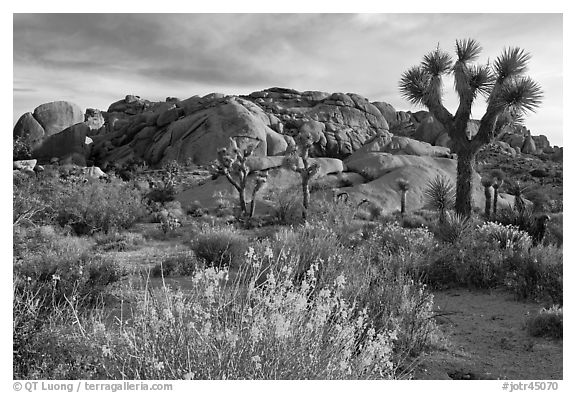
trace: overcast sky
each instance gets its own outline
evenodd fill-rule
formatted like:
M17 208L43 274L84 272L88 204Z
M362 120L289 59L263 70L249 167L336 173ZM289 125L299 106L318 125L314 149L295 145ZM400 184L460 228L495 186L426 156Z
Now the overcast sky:
M386 101L399 110L421 110L403 100L398 91L398 82L403 71L420 62L424 54L439 45L452 53L455 38L476 38L483 46L482 62L495 59L505 46L518 46L532 53L529 74L541 84L545 94L541 109L527 118L526 124L533 134L546 134L552 144L562 145L562 14L212 14L14 14L13 66L13 123L22 114L45 102L68 99L85 109L89 107L106 110L111 103L131 93L152 100L163 100L168 96L184 98L215 92L242 94L275 86L306 90L359 93L372 101ZM452 82L446 81L446 105L453 111L458 103L451 90ZM483 105L475 107L473 117L480 118L483 113Z

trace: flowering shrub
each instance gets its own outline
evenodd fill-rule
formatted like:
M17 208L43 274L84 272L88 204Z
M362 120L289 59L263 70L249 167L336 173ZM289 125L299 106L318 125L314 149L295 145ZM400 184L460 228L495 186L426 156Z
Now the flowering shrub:
M434 238L433 233L426 228L404 228L397 222L389 222L385 224L379 224L375 226L368 227L364 237L369 239L380 247L393 254L410 251L418 252L423 251L428 251L432 248L436 247L437 243Z
M478 228L477 232L480 236L488 241L496 244L500 249L509 249L525 251L531 246L532 242L530 235L526 232L521 230L517 227L510 225L505 225L495 222L487 222Z
M122 375L130 379L294 379L391 378L395 375L391 356L397 332L392 330L375 330L364 311L342 296L347 281L343 276L311 298L309 293L316 285L317 266L311 266L302 285L297 287L287 278L289 271L277 276L268 272L265 284L258 287L254 276L240 291L239 281L232 281L227 269L216 270L212 268L199 271L192 277L193 289L187 294L171 292L165 288L139 300L133 323L124 327L121 340L115 343L110 334L104 334L98 340L103 349L103 361L112 376ZM245 269L257 269L262 258L253 255Z

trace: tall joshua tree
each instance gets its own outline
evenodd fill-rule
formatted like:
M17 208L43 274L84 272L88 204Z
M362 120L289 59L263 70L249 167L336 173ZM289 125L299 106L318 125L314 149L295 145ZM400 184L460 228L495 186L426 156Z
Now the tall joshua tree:
M525 76L530 55L520 48L505 49L492 64L473 64L482 51L479 43L472 39L456 40L456 60L454 61L448 53L438 48L425 55L420 65L411 68L402 74L400 82L400 90L404 98L414 104L425 106L446 129L453 143L453 149L458 154L456 212L469 217L472 210L472 183L473 167L478 150L484 145L490 143L509 124L520 124L528 111L534 112L541 102L542 91L539 85L529 77ZM466 132L471 115L472 105L479 95L487 98L487 109L480 121L478 132L469 138ZM454 87L459 99L459 105L454 115L443 106L443 76L449 74L454 75Z

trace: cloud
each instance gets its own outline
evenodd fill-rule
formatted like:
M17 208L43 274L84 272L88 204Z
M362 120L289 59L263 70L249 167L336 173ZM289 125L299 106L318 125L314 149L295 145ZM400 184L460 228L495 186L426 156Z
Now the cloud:
M110 103L130 93L157 97L175 95L184 97L214 91L232 94L246 94L252 89L281 86L304 90L355 92L366 96L371 100L386 100L401 110L414 109L399 96L397 84L402 72L420 61L424 54L439 44L446 50L452 51L455 38L476 37L484 47L483 60L494 59L506 45L518 45L533 53L531 68L535 78L541 76L547 100L560 105L562 65L562 16L557 14L213 14L14 14L14 109L16 119L34 97L36 105L57 99L79 99L91 106L107 107ZM101 100L90 104L90 99Z

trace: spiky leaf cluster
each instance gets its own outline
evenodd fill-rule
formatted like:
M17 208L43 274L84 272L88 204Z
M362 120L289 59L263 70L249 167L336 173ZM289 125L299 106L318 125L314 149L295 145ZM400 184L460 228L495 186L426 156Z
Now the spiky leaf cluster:
M429 209L440 211L446 211L454 207L455 199L455 188L452 182L444 176L438 176L428 182L427 186L424 191L424 195L426 200L425 207Z

